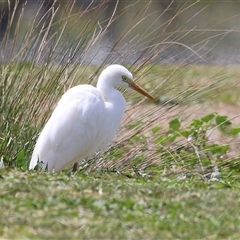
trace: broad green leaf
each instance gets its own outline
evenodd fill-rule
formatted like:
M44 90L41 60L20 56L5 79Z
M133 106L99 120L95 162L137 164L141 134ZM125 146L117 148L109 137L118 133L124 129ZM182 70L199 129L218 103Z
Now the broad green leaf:
M178 118L176 118L172 120L169 122L169 129L173 131L178 131L180 129L181 125L181 124Z
M183 130L185 131L181 131L181 135L186 138L187 138L191 135L190 132L190 131Z
M209 114L201 118L201 121L206 123L210 121L215 118L216 114L217 113L212 113L210 114Z
M232 135L236 135L240 133L240 128L233 128L229 130L228 133L228 134Z
M226 127L231 125L231 123L228 119L228 116L217 116L216 119L216 124L221 126L222 127Z
M201 120L197 119L193 119L191 125L190 123L191 128L197 129L202 126L203 122Z

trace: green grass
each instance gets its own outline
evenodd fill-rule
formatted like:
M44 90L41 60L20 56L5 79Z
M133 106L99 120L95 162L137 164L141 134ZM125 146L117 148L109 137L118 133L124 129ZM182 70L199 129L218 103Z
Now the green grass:
M149 179L140 177L136 178L128 178L120 174L95 172L94 174L87 175L80 173L71 176L65 172L54 174L30 172L11 170L10 172L1 171L1 202L0 233L3 238L60 239L155 239L160 237L166 239L235 239L240 233L240 222L238 208L240 201L239 184L229 182L223 180L219 182L185 181L168 178Z

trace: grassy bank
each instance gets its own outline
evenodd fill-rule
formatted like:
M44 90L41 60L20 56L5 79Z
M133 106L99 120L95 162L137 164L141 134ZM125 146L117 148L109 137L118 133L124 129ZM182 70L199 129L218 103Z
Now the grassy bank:
M120 174L97 172L90 174L79 173L71 176L65 173L54 174L17 171L1 172L1 214L0 221L1 225L0 232L2 238L13 239L104 239L154 239L158 238L169 239L236 239L240 233L240 222L238 210L239 200L239 181L233 181L207 182L191 180L184 180L160 177L153 179L139 177L129 178Z

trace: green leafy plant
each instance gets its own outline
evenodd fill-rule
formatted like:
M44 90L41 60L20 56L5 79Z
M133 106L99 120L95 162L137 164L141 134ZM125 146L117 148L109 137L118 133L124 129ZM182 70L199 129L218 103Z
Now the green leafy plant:
M229 144L220 143L214 142L214 140L210 138L210 134L213 130L217 130L222 133L220 134L236 136L239 132L239 128L234 128L227 116L221 116L216 113L211 113L199 119L193 119L189 125L182 127L181 122L178 118L175 118L169 122L169 129L166 133L155 139L155 143L158 145L157 152L162 160L159 164L162 165L162 169L169 168L174 164L176 172L178 168L181 172L189 172L190 169L192 173L197 172L203 174L211 168L220 168L224 165L224 159L227 159L229 167L231 166L231 161L226 157L231 147Z

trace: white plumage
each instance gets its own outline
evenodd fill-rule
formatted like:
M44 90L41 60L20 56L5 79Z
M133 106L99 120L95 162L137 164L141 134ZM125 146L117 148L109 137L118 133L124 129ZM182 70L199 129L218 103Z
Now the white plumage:
M137 84L133 82L132 74L124 67L120 65L111 65L104 70L99 77L96 88L90 85L78 85L68 90L62 97L42 131L38 139L30 162L29 169L34 169L38 162L42 162L49 172L53 170L58 171L67 168L76 163L80 162L87 157L91 156L97 151L101 149L105 149L112 141L119 127L125 110L126 102L120 91L117 90L116 87L130 87L141 93L149 98L154 100L154 98Z

